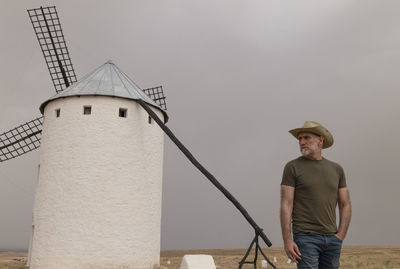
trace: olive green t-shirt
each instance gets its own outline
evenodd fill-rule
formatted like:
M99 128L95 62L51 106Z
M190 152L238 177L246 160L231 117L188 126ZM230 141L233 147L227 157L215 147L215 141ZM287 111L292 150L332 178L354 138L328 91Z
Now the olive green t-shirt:
M324 235L332 235L337 232L336 219L336 208L338 197L338 189L346 186L346 181L344 171L340 165L324 158L321 160L311 160L302 156L287 163L284 169L281 185L291 186L295 188L292 217L292 224L293 234L300 232L312 232Z

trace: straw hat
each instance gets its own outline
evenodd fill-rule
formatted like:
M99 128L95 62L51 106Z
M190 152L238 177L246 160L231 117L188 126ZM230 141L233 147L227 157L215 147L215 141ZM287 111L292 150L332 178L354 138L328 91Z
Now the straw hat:
M316 134L324 137L324 140L322 148L324 149L329 147L333 145L334 141L332 134L323 126L318 122L314 121L306 121L302 127L294 129L289 131L296 139L298 138L298 134L302 132L307 132Z

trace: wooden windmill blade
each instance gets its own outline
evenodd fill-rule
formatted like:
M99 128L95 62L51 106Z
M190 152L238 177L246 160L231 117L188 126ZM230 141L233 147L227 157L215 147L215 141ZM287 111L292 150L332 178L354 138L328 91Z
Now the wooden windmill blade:
M54 86L57 93L62 91L77 81L76 77L65 40L55 5L49 7L43 7L27 10L44 57Z
M158 105L163 109L167 111L166 102L165 100L166 98L164 94L162 86L159 86L150 88L146 89L143 89L143 92L148 96Z
M43 116L42 116L21 125L4 133L0 134L0 162L6 161L15 158L33 150L37 149L40 145L40 139L42 130Z

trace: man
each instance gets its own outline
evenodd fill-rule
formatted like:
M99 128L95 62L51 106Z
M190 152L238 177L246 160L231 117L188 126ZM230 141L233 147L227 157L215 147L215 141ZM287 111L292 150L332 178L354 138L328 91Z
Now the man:
M339 268L339 263L341 247L349 226L351 215L351 206L344 173L340 165L322 157L322 150L333 145L333 137L329 131L319 123L314 121L306 121L303 127L288 131L298 140L302 156L287 163L284 169L281 185L281 203L280 218L285 251L289 259L297 263L297 268L324 269L330 269ZM338 205L340 219L338 230L336 224L336 205Z

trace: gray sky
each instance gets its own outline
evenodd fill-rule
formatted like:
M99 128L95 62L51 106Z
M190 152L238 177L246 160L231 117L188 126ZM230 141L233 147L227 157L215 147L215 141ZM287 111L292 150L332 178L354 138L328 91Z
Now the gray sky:
M339 162L345 169L353 205L353 217L346 243L353 245L400 245L399 221L400 187L398 169L400 162L399 132L400 32L399 1L378 0L294 1L283 0L269 1L204 0L200 1L169 0L163 1L24 1L0 0L0 59L0 133L39 116L38 106L55 93L41 52L25 9L56 4L78 79L110 59L142 88L164 85L170 119L168 125L199 160L238 199L269 237L275 247L282 245L279 221L279 189L283 165L299 155L297 142L287 131L302 125L305 120L321 121L334 134L335 146L323 152L326 158ZM232 248L248 247L254 232L237 210L195 169L166 137L165 148L163 192L162 249ZM0 249L27 249L29 241L38 156L36 151L0 165Z

